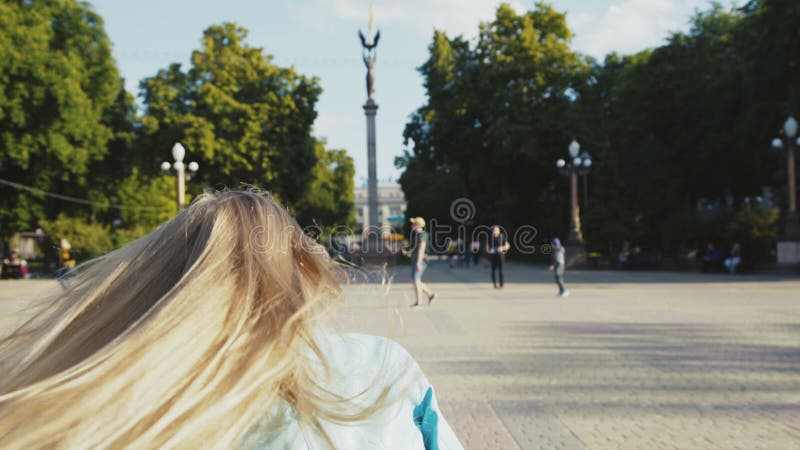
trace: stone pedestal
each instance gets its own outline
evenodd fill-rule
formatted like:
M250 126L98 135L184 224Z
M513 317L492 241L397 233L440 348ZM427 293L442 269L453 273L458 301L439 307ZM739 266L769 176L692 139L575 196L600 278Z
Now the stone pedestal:
M777 245L777 263L783 265L800 264L800 241L779 241Z
M370 235L362 241L361 254L364 264L364 266L373 268L378 267L383 267L387 265L392 266L396 264L397 255L392 253L390 248L384 240L380 236Z

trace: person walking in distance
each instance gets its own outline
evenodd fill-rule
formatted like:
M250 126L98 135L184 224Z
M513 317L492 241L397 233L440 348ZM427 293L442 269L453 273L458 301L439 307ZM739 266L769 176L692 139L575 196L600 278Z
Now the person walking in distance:
M477 268L479 264L480 248L480 242L477 237L473 237L470 246L470 253L472 260L473 265Z
M420 301L423 293L427 296L429 305L432 303L436 296L427 286L422 280L422 276L427 266L426 256L429 250L430 245L429 240L429 234L424 230L425 224L425 220L420 217L415 217L410 220L412 226L411 239L411 245L409 255L411 258L411 276L415 294L415 303L410 306L415 307L421 307L422 305Z
M510 245L507 240L506 236L502 233L499 225L492 226L492 235L488 246L487 247L487 253L489 254L491 266L491 275L493 284L495 288L502 288L504 283L503 271L504 259L505 253L510 249Z
M741 247L739 243L734 243L730 251L729 257L725 259L724 264L725 266L731 274L735 274L738 267L742 263L741 252Z
M554 272L556 282L559 289L558 297L565 297L569 296L569 290L565 289L564 285L565 263L565 248L562 246L559 238L554 238L552 241L552 264L549 268L549 270Z

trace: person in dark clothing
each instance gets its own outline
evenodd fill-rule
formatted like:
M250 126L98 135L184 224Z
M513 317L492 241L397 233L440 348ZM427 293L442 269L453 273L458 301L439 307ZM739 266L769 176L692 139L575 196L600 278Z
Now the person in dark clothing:
M554 238L552 241L552 264L549 268L549 270L554 272L556 284L558 285L559 290L558 297L565 297L569 296L569 292L564 285L565 263L565 250L561 243L559 238Z
M492 229L492 235L486 250L490 258L491 266L491 275L493 284L495 288L502 288L504 283L503 271L504 259L505 253L510 249L510 245L507 240L506 236L502 234L499 226L495 225Z
M625 268L629 266L631 253L630 245L629 241L625 240L623 244L622 248L617 256L617 263L619 268Z
M469 250L467 244L463 238L459 237L456 242L457 250L457 258L459 267L469 267L469 262L465 260L469 257Z
M474 266L478 267L479 263L480 249L480 242L477 237L473 237L470 244L470 248L471 256L473 260L472 262Z
M714 272L720 270L722 266L722 259L720 250L715 247L713 243L708 243L705 251L702 257L702 266L701 268L702 272Z
M12 250L10 253L9 257L3 260L2 271L2 278L7 279L19 279L23 278L23 265L22 261L19 257L17 252Z

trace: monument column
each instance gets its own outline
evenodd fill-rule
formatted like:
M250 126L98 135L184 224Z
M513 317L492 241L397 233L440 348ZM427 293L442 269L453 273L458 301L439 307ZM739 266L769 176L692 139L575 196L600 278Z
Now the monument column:
M367 125L367 142L368 164L368 213L369 211L368 224L371 227L380 227L378 216L378 195L376 157L376 117L378 106L372 98L369 98L363 107L365 112Z
M370 42L360 30L359 35L362 46L363 60L367 70L366 82L367 94L367 101L363 107L365 112L367 123L368 182L368 205L369 209L368 226L379 231L381 225L378 218L378 198L376 156L376 126L375 122L378 106L374 99L374 93L376 50L380 36L380 31L374 32L374 10L371 4L370 10L369 31Z

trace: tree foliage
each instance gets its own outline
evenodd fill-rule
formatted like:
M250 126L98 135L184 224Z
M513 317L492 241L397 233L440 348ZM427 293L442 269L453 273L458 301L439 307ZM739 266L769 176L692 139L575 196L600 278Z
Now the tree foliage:
M771 213L755 217L744 201L770 187L781 207L785 181L778 156L768 150L771 138L777 135L787 114L800 112L800 27L800 6L791 0L753 0L742 8L727 10L716 4L692 17L689 31L672 34L664 45L632 55L609 54L601 63L572 51L565 16L542 2L521 15L507 5L500 5L493 20L481 25L475 43L435 30L427 61L419 68L429 99L408 121L405 133L407 152L395 163L404 170L401 180L412 213L446 218L450 201L466 195L476 203L479 223L498 222L509 228L525 224L538 226L541 238L567 234L569 183L555 171L554 160L567 157L566 147L574 136L589 150L595 164L589 177L590 204L581 206L585 235L591 248L612 253L625 240L633 240L651 250L677 251L678 247L697 245L709 237L699 231L708 223L707 212L697 212L697 204L710 204L732 224L721 229L746 229L742 223L756 224L761 241L774 239L776 223ZM744 239L742 232L719 232L716 237L723 240Z
M293 204L302 199L312 181L311 172L317 161L311 128L316 117L315 105L321 90L316 79L300 75L290 68L281 68L271 63L272 57L265 55L262 49L248 46L245 42L248 31L231 23L209 27L204 33L201 49L192 53L190 69L184 72L178 63L141 82L146 113L142 119L144 145L153 152L150 162L155 168L175 142L181 141L203 168L195 185L226 186L235 187L241 183L254 184L269 190L283 201Z
M479 37L473 45L461 37L450 38L440 31L435 31L428 60L420 67L429 101L413 114L405 130L405 139L410 148L396 163L406 169L400 180L408 200L409 214L447 217L450 202L466 195L477 205L478 220L504 223L508 225L529 223L536 217L542 218L549 212L548 203L536 201L556 182L556 176L549 169L564 136L574 129L575 99L579 85L589 76L589 65L579 54L569 48L570 33L565 16L546 5L540 4L532 11L518 15L510 6L503 4L497 10L495 19L481 25Z
M354 225L355 214L353 209L354 201L354 184L355 168L352 158L348 156L344 150L326 150L324 141L316 141L315 150L317 162L311 173L312 181L307 195L302 198L295 207L298 222L305 225L315 224L321 227L329 228L340 225L347 226Z
M131 94L126 92L111 55L102 20L88 4L74 0L3 2L0 6L0 177L39 190L31 192L0 185L0 235L42 227L57 237L68 237L75 248L91 256L144 235L175 214L175 178L159 172L160 163L170 157L171 146L180 141L188 148L187 161L199 161L201 168L188 185L191 194L198 194L206 187L236 187L248 183L267 189L299 215L306 224L321 223L330 226L352 222L354 162L343 150L328 150L310 134L321 89L318 80L273 64L271 56L245 42L248 31L232 23L211 26L203 33L200 50L193 51L188 69L175 63L142 81L142 110L138 111ZM40 190L90 201L91 206L43 195Z
M2 151L0 162L0 177L45 190L85 197L89 186L90 166L107 155L107 144L113 133L104 119L105 112L110 108L123 85L111 56L110 43L104 31L102 20L88 4L69 1L0 2L0 144ZM70 210L69 206L59 204L26 192L19 192L0 186L0 228L4 233L27 228L38 220L54 216L58 210Z
M92 220L85 216L69 216L64 213L60 213L52 220L42 220L40 224L50 240L50 248L59 248L61 239L67 239L72 247L72 257L84 261L101 255L113 249L114 243L108 226Z

